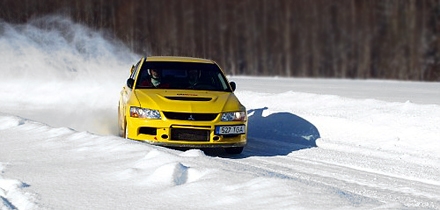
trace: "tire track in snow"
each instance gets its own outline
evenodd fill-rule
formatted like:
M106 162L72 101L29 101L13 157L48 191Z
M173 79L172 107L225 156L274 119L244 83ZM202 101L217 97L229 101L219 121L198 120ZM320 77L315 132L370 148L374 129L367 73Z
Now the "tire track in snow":
M355 202L363 197L370 198L382 202L386 204L401 205L411 208L427 208L440 209L440 185L431 183L437 180L420 181L415 178L407 178L381 171L380 168L375 171L367 169L372 166L367 166L363 168L352 165L345 165L334 162L324 161L339 158L343 158L348 155L360 161L362 157L352 154L344 154L340 151L333 151L320 148L312 148L305 150L297 151L286 156L264 157L260 157L252 155L252 151L248 151L251 157L243 159L231 159L236 164L245 165L245 167L236 167L237 169L242 168L247 171L258 172L260 176L273 176L285 179L291 179L307 185L332 189L351 200ZM387 161L375 158L378 163ZM250 167L254 170L244 169Z
M30 186L18 180L11 179L5 178L0 175L0 209L4 210L25 209L33 209L38 207L33 201L34 199L32 194L23 191L23 188ZM0 174L3 173L4 168L2 163L0 163Z

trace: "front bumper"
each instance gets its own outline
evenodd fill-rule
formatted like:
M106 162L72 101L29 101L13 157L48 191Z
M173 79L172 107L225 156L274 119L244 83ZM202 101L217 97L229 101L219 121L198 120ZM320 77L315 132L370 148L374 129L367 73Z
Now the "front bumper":
M198 148L219 148L244 147L247 142L247 122L216 122L194 121L166 120L150 120L134 118L129 118L127 125L128 138L133 140L144 141L154 145L157 145L173 147ZM216 126L236 126L239 125L245 125L245 131L243 134L223 135L216 134L215 130Z

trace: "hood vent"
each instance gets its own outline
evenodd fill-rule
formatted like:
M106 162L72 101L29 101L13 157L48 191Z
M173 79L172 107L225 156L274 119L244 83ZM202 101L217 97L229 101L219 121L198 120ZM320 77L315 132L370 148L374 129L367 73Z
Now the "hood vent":
M172 100L189 101L209 101L213 98L197 97L190 97L174 96L166 96L166 98Z

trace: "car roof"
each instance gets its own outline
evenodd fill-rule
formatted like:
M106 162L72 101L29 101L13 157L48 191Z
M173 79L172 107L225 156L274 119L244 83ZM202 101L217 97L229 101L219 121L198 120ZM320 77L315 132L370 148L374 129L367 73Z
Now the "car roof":
M146 62L153 61L162 61L181 62L187 62L204 63L209 63L214 64L215 62L211 60L207 59L192 57L174 56L148 56L150 57L146 57Z

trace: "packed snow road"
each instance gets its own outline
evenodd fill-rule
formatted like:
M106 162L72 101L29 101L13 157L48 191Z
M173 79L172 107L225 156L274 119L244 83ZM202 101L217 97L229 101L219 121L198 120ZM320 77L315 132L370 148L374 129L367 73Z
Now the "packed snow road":
M249 143L242 155L230 156L218 152L193 150L179 151L126 140L109 134L89 133L76 128L81 121L98 120L86 114L91 112L77 108L77 116L64 121L64 126L51 126L51 120L34 108L40 103L35 103L23 109L14 109L10 104L21 106L22 100L12 98L0 108L7 112L2 114L0 159L2 164L1 183L16 183L2 185L4 207L23 206L35 208L75 209L127 207L142 208L147 202L151 208L173 207L198 209L207 207L217 209L237 207L245 209L255 209L276 208L281 209L374 208L397 209L439 209L440 199L438 140L439 127L435 122L439 120L440 107L435 104L416 104L409 102L387 102L370 99L352 99L339 96L297 92L255 92L244 90L236 92L249 110ZM79 99L69 106L52 110L54 115L60 115L83 101ZM90 130L114 126L112 121L91 125ZM83 109L94 109L97 113L106 112L107 107L100 108L85 106ZM44 119L48 125L33 121L34 115ZM238 83L251 78L235 78ZM108 193L115 190L119 193Z

